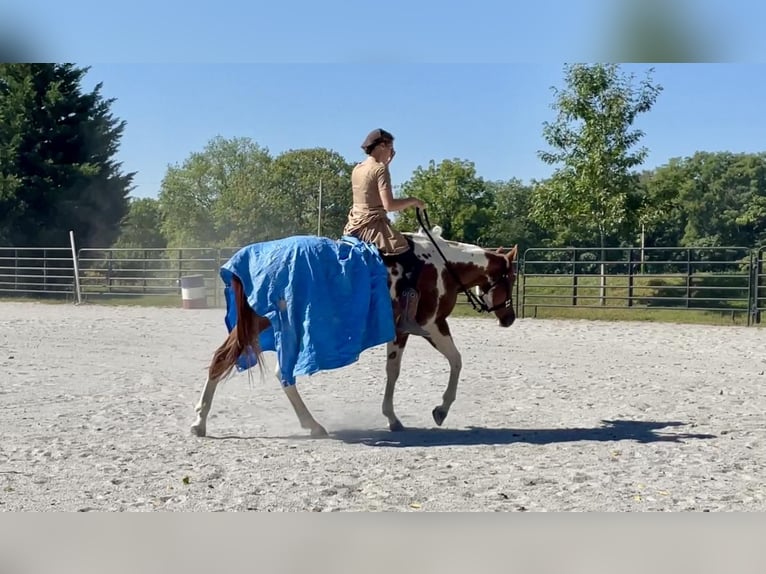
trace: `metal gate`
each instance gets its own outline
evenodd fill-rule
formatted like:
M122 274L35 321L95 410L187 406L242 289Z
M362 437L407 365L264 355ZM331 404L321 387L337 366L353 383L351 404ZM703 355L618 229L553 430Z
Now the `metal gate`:
M532 248L525 252L522 266L521 317L544 315L546 309L565 308L591 312L608 312L636 310L684 310L721 313L745 320L748 325L758 321L766 301L766 288L763 268L764 248L757 251L747 247L731 247L615 248Z
M766 265L763 264L766 259L766 247L761 247L755 254L753 258L752 285L752 310L751 312L753 324L761 324L761 314L766 311Z

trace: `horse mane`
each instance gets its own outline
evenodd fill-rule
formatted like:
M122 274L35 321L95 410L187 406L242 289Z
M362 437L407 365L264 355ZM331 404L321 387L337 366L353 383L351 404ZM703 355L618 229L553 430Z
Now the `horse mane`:
M441 234L443 229L439 226L435 226L429 232L430 236L421 228L416 232L405 232L404 235L410 238L422 251L431 253L438 257L438 253L435 244L448 260L455 260L459 261L467 258L474 263L484 266L489 259L500 254L493 250L474 244L452 240L445 239Z

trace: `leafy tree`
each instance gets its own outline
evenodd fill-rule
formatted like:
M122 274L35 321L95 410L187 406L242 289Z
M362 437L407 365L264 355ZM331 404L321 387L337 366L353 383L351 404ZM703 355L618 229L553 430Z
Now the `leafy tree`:
M30 246L62 246L68 244L68 230L73 229L81 247L110 245L119 233L120 224L128 209L128 196L134 173L122 174L121 164L114 160L125 125L109 112L114 99L104 99L101 95L101 82L90 92L83 92L80 83L89 68L79 68L71 64L0 64L0 242L7 245Z
M323 236L340 237L352 202L350 179L353 166L338 153L324 148L289 150L276 157L270 169L271 182L270 199L271 212L281 223L281 235L300 234L315 234L319 231ZM320 182L322 191L321 206L321 223L319 219L319 198Z
M518 243L521 252L526 248L539 246L546 240L546 232L537 225L529 216L532 190L531 186L523 184L519 179L513 178L507 181L487 182L490 194L494 201L490 213L490 222L485 240L487 246L510 246Z
M180 166L170 166L163 181L159 197L163 217L162 230L172 247L236 246L298 234L313 234L317 232L320 180L322 185L322 235L340 237L351 204L350 183L351 165L335 152L322 148L289 150L273 158L266 148L247 138L225 139L219 136L211 140L201 152L194 153Z
M429 219L433 225L441 225L445 238L474 243L486 243L490 235L490 222L494 200L491 186L477 175L473 162L457 159L443 161L437 165L432 159L426 169L420 166L413 172L412 177L402 185L401 192L403 196L418 197L425 202ZM396 225L403 230L416 230L418 226L414 210L407 210L397 214Z
M658 206L653 217L646 218L653 223L651 230L654 244L694 246L751 246L762 243L766 237L766 154L736 154L729 152L698 152L690 157L673 159L645 177L647 204Z
M227 139L216 137L209 141L203 151L193 153L179 166L170 166L162 182L158 197L163 215L162 230L171 247L237 246L269 238L275 232L268 198L270 182L269 167L273 160L267 150L248 138Z
M648 151L644 148L633 149L644 135L641 130L631 128L637 116L650 110L663 87L652 84L649 72L638 88L633 86L633 76L621 75L617 65L596 64L592 65L574 64L565 67L565 90L554 89L555 100L552 106L558 113L554 123L544 122L543 135L552 151L539 151L539 156L545 163L558 166L550 179L537 185L533 193L531 214L537 223L554 231L561 242L599 242L603 248L610 236L624 237L635 232L640 205L637 187L637 175L633 170L643 162Z
M121 226L121 233L114 246L118 248L163 248L167 246L167 241L162 232L162 216L158 200L151 198L131 198L129 211Z

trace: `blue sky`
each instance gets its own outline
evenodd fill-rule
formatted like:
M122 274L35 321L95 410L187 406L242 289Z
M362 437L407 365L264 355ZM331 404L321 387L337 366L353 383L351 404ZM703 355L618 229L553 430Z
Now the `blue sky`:
M118 156L126 171L136 171L134 196L155 197L168 165L180 163L215 136L252 138L275 154L288 149L321 146L333 149L351 161L363 158L359 145L370 128L385 127L397 137L397 157L391 167L394 184L406 181L417 166L449 158L463 158L475 162L479 175L487 179L542 178L552 169L537 158L537 151L545 146L542 136L542 122L553 118L551 85L563 86L562 64L210 64L92 64L84 88L103 81L103 95L117 98L112 110L128 123ZM636 124L647 133L642 142L650 151L645 167L650 168L698 150L713 151L755 152L766 150L766 64L658 64L652 77L664 87L654 108ZM625 72L634 72L638 81L650 65L622 65Z

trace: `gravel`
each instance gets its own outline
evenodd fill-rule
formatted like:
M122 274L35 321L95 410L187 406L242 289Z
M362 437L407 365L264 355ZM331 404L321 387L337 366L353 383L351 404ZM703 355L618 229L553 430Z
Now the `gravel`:
M385 377L385 347L368 350L355 365L297 380L307 407L332 435L326 440L307 438L276 380L236 374L218 388L203 439L189 433L208 361L225 336L224 311L16 303L0 305L0 510L9 511L629 511L766 511L766 345L766 331L756 328L590 321L520 320L506 330L483 318L455 318L450 323L464 362L457 399L441 429L430 418L447 383L448 363L422 339L412 338L404 357L395 400L396 412L408 431L391 434L380 411Z

